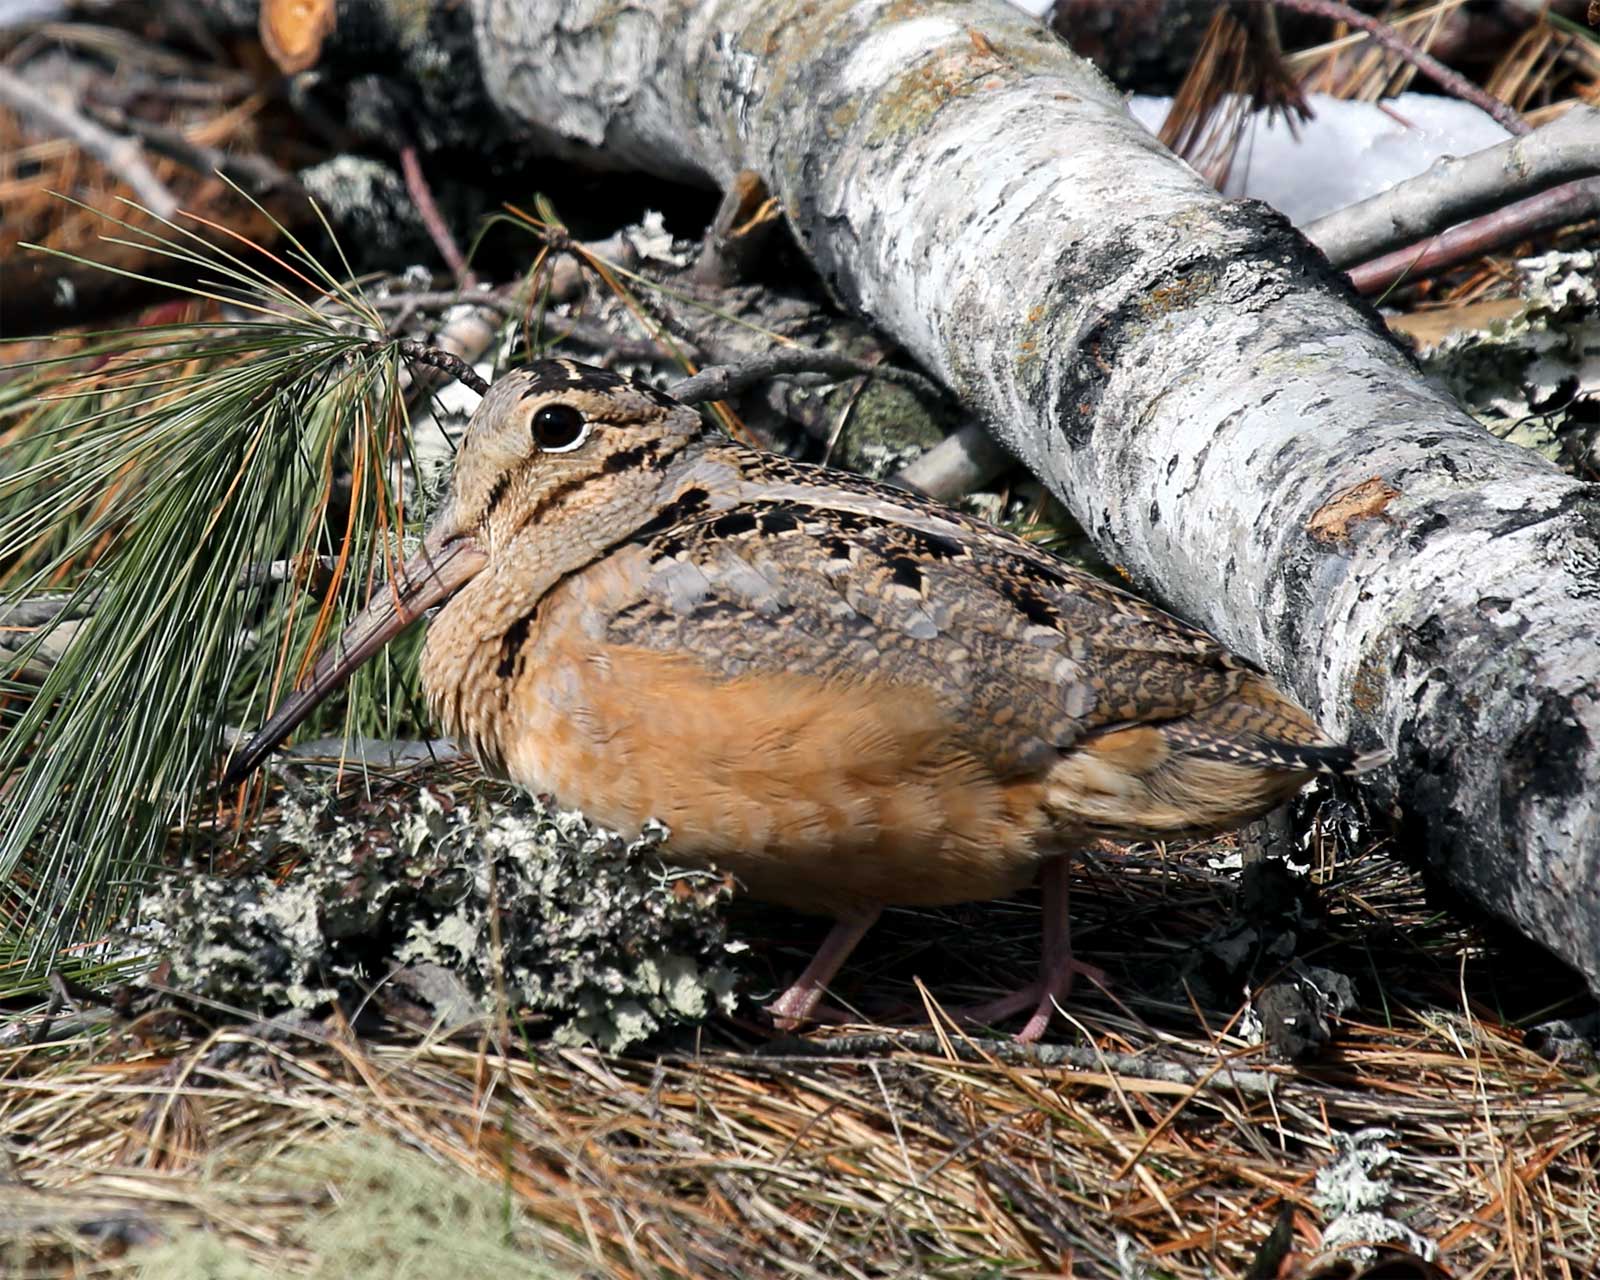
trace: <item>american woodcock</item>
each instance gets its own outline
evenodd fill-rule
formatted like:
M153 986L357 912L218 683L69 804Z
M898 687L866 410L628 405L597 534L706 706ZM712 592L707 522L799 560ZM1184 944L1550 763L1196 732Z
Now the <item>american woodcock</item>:
M463 437L449 494L419 552L351 625L228 770L240 779L351 671L426 610L445 601L428 633L421 670L430 710L488 769L629 834L653 816L670 827L669 853L681 862L731 871L752 895L837 921L810 966L771 1008L782 1026L801 1023L884 905L942 905L1005 895L1043 875L1044 951L1038 982L979 1012L988 1021L1031 1010L1022 1039L1038 1038L1078 971L1067 937L1065 854L1100 837L1160 838L1232 828L1280 804L1317 772L1350 774L1377 762L1333 741L1267 677L1196 629L1001 530L895 488L736 444L655 387L565 359L504 375L486 395Z

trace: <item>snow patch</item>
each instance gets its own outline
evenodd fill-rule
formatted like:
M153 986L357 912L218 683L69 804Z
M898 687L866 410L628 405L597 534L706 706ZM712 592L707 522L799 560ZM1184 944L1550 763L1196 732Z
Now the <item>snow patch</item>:
M1406 93L1379 103L1348 101L1321 94L1307 94L1315 118L1291 127L1284 117L1258 113L1249 118L1224 194L1265 200L1300 225L1374 195L1419 174L1444 155L1465 156L1504 141L1511 135L1487 114L1468 103L1430 94ZM1153 133L1158 133L1172 100L1135 94L1127 103L1132 117ZM1225 120L1232 112L1224 105L1216 117Z

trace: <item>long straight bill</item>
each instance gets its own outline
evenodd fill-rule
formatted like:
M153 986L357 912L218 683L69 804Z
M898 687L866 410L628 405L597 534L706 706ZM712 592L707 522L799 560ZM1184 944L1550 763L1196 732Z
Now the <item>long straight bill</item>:
M486 566L487 557L472 539L430 533L419 551L387 586L378 590L368 604L319 657L306 683L287 697L267 722L231 760L221 780L224 787L238 784L261 763L325 697L343 684L351 674L430 608L446 600Z

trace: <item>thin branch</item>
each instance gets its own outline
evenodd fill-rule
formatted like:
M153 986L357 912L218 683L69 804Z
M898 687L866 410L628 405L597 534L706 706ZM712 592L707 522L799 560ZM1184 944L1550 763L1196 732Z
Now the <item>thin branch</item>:
M4 66L0 66L0 103L67 138L106 167L132 189L142 205L161 218L171 218L178 210L178 200L145 163L140 144L133 139L114 134L80 114L76 109L54 101L40 89Z
M1305 233L1339 268L1363 262L1473 217L1503 208L1513 199L1544 191L1559 184L1600 174L1600 109L1581 104L1536 131L1464 157L1443 156L1425 172L1372 197L1325 216L1305 228Z
M652 339L618 335L602 326L557 316L545 316L541 335L554 342L566 341L606 353L617 359L628 361L675 362L680 354L694 357L699 349L683 339L679 343L679 350L675 351Z
M86 598L74 592L56 592L13 600L0 600L0 631L30 631L57 621L65 622L79 620L92 614L95 602L92 597Z
M439 290L394 292L371 300L374 307L382 311L430 310L444 310L463 305L488 308L507 318L520 314L524 306L516 299L498 291L449 289Z
M465 286L471 282L472 275L447 223L440 212L424 175L414 146L405 146L400 149L400 158L405 184L421 219L442 258L458 283Z
M1069 1066L1085 1071L1110 1073L1122 1077L1269 1097L1277 1088L1277 1078L1269 1072L1236 1068L1228 1063L1188 1063L1159 1058L1155 1050L1145 1053L1112 1052L1090 1047L1052 1044L1022 1045L1014 1041L971 1040L964 1037L945 1040L931 1033L850 1035L828 1039L788 1039L774 1042L749 1059L754 1062L782 1061L792 1063L808 1059L831 1058L872 1059L899 1052L952 1056L964 1062L983 1063L993 1060L1012 1065L1035 1067Z
M551 342L569 341L629 361L674 361L677 354L654 340L618 334L602 326L566 317L545 315L540 335ZM516 298L488 292L443 290L396 293L374 301L379 310L400 311L403 315L394 327L402 327L406 313L418 310L441 310L463 305L483 308L506 318L519 316L526 306Z
M89 103L86 108L104 125L121 133L138 135L151 151L164 155L201 174L221 173L240 180L257 193L280 189L294 196L305 196L304 189L295 177L261 154L236 154L192 141L180 131L130 116L114 108Z
M673 397L687 404L728 398L772 377L809 373L841 378L864 376L878 378L907 387L923 398L939 402L947 398L943 390L922 375L887 364L876 364L834 352L801 347L777 348L734 364L713 366L702 370L670 390Z
M1560 185L1483 217L1459 225L1431 239L1385 255L1348 271L1352 284L1363 294L1381 293L1403 279L1431 275L1520 240L1600 216L1600 176Z
M1358 11L1340 0L1271 0L1279 7L1345 24L1365 32L1378 43L1403 59L1450 94L1479 107L1511 133L1521 135L1529 133L1531 128L1520 114L1406 39L1387 24Z
M396 344L402 356L409 362L426 366L442 371L480 395L488 394L489 385L466 360L447 352L410 339L400 339Z

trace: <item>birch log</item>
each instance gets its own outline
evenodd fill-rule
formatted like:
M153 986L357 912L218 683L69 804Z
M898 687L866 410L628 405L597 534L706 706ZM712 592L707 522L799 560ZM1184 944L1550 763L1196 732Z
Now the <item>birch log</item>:
M1565 957L1600 990L1600 491L1489 435L1431 384L1321 256L1266 206L1222 199L1129 118L1115 89L1050 35L1000 3L879 0L474 0L478 55L486 89L512 131L550 148L725 185L743 168L763 174L830 289L888 331L951 386L1067 503L1112 559L1171 606L1284 678L1332 731L1397 755L1371 783L1378 799L1404 812L1403 839L1454 883Z

